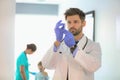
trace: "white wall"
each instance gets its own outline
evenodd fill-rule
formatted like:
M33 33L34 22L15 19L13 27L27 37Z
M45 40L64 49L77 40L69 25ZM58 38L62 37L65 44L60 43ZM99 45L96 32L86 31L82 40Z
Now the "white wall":
M14 73L14 22L15 6L15 0L0 0L0 80L15 80L13 79Z
M95 22L95 37L97 43L98 41L101 45L102 51L102 67L97 71L95 76L95 80L120 80L120 75L119 77L120 71L120 47L118 50L116 47L116 17L119 16L120 16L120 0L66 0L65 2L64 0L60 6L60 15L64 15L63 14L67 8L72 7L77 7L81 9L86 12L91 10L95 10L95 18L96 16L95 20L96 24Z

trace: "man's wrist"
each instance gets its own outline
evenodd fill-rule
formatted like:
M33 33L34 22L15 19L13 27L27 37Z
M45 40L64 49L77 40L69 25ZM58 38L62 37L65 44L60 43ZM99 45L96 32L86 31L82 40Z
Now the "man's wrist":
M55 46L58 47L59 47L61 42L56 40L54 43Z

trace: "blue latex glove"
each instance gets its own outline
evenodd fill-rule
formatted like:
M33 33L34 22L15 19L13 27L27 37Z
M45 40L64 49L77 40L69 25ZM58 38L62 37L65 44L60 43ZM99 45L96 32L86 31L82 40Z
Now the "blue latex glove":
M29 72L30 74L34 75L38 74L35 72Z
M65 34L64 41L67 46L71 48L72 47L76 44L75 43L74 37L72 33L64 29L63 33Z
M60 21L57 22L54 30L56 35L56 40L61 42L63 38L63 31L65 26L64 22L63 24L61 19Z

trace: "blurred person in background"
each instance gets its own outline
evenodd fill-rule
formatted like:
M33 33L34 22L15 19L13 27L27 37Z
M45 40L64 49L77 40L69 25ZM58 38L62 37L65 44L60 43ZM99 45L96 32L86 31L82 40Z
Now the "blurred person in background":
M33 54L36 50L36 45L34 44L27 44L27 46L25 50L26 51L24 51L18 56L16 66L16 75L15 73L16 77L15 75L15 80L29 80L29 71L28 66L29 66L27 57L27 53L29 55Z

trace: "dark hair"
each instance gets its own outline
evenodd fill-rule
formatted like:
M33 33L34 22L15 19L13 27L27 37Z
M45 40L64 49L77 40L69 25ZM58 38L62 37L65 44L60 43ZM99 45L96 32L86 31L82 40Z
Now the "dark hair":
M27 44L27 49L31 49L33 52L36 51L36 45L34 44Z
M64 14L65 15L65 19L67 19L67 16L79 15L80 18L83 22L85 19L85 13L81 10L77 8L69 8L69 10L68 8Z
M38 64L38 66L42 66L42 63L41 60Z

